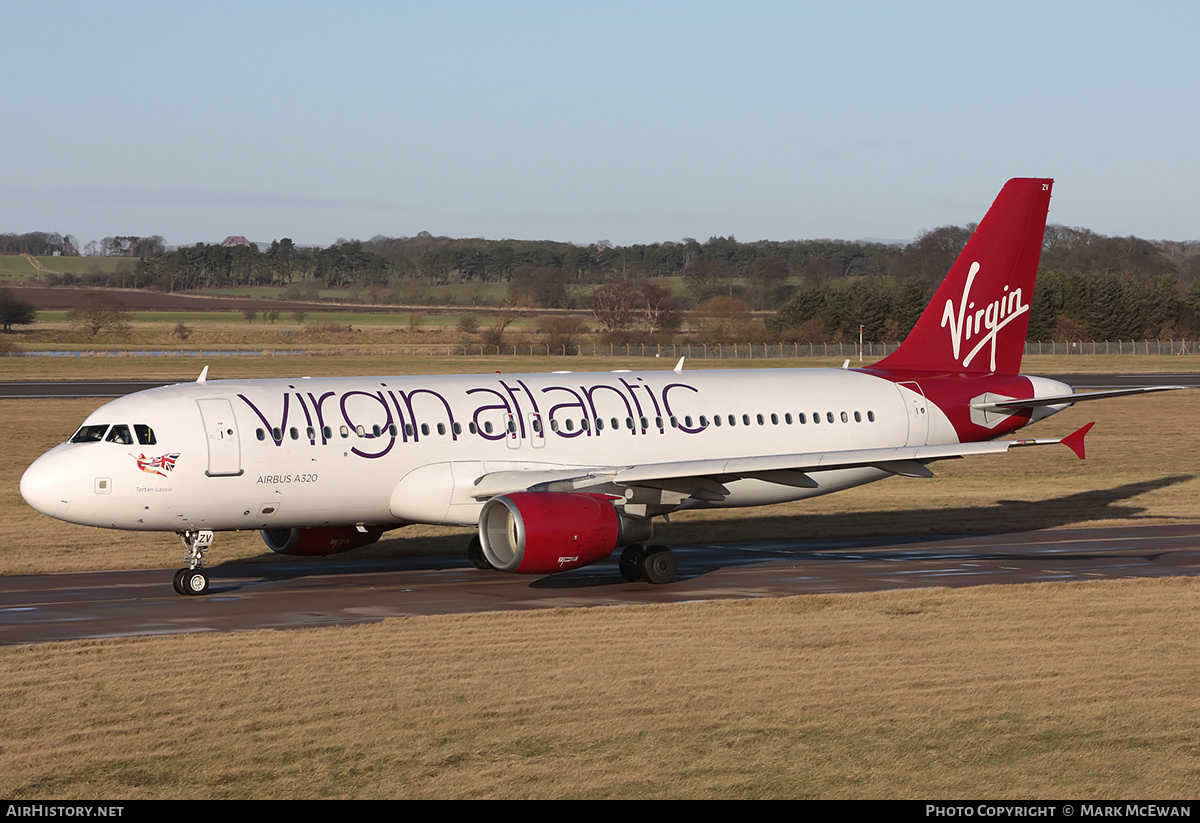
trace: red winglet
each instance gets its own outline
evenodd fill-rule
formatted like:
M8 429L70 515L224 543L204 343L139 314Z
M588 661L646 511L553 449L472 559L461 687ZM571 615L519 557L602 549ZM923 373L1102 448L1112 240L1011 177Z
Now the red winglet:
M1090 422L1071 434L1063 438L1060 442L1070 448L1077 456L1081 460L1085 459L1084 438L1094 425L1094 422Z

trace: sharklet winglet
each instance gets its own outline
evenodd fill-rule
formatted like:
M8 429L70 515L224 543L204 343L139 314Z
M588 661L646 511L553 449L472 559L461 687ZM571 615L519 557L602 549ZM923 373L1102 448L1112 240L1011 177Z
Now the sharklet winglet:
M681 356L673 371L677 373L682 373L685 356Z
M206 383L206 379L209 367L207 365L203 367L202 371L196 381L198 384L202 384Z

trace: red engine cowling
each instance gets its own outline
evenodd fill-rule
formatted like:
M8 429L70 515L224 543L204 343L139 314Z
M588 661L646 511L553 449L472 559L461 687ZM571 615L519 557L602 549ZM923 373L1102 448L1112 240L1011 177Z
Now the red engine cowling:
M302 556L319 556L335 554L374 543L379 540L384 531L384 527L374 526L365 527L365 532L354 526L299 528L285 529L262 529L260 533L267 546L273 551L284 554Z
M498 570L517 573L546 574L577 568L600 560L610 555L616 547L648 539L652 530L649 519L631 517L618 512L608 496L596 494L541 492L519 492L492 498L485 503L480 513L479 534L485 556L490 564Z

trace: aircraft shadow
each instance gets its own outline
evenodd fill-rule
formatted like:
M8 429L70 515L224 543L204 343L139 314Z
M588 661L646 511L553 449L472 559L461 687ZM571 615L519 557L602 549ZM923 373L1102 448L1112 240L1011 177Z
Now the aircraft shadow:
M911 556L903 551L903 545L993 535L1026 532L1102 520L1124 520L1132 523L1144 517L1145 508L1126 502L1141 495L1192 480L1196 475L1179 475L1033 501L998 500L991 506L907 510L892 512L854 512L818 515L801 515L785 518L795 530L794 536L754 540L754 533L778 532L780 518L747 518L738 522L737 529L746 537L696 544L672 544L680 558L677 579L692 579L720 569L837 551L850 552L892 546L898 549L894 556ZM531 588L579 588L624 582L616 568L615 558L580 570L531 581ZM1003 552L970 553L976 559L1001 559L1015 555ZM723 551L723 546L738 543L737 552ZM929 524L939 524L941 528L934 531ZM851 536L813 537L826 534ZM890 556L876 553L875 559ZM771 529L761 528L768 521Z
M1127 502L1143 494L1192 480L1195 475L1178 475L1034 501L999 500L991 506L907 510L888 512L846 512L834 514L749 517L721 527L730 537L710 542L671 542L671 526L660 528L661 541L676 549L680 564L677 579L694 579L720 569L837 551L849 552L893 546L899 555L907 544L1041 530L1098 520L1136 521L1144 516L1145 508ZM315 575L354 575L375 572L470 569L465 554L466 535L426 538L405 538L402 529L376 546L326 558L283 558L269 554L212 567L212 593L229 592L255 582L293 580ZM618 551L608 560L566 573L532 579L528 585L533 589L587 588L626 583L617 570ZM401 556L374 556L369 553L391 544L420 552ZM971 554L978 558L1008 556L1001 553Z

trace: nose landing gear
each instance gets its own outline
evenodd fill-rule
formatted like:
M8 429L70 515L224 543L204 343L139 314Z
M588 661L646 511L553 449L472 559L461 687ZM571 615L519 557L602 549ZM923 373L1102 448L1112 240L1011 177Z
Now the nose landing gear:
M174 576L173 584L176 592L182 595L203 595L208 592L209 580L207 573L203 570L205 550L211 545L214 535L212 530L187 530L178 534L185 548L184 562L188 564L188 568L178 570Z

